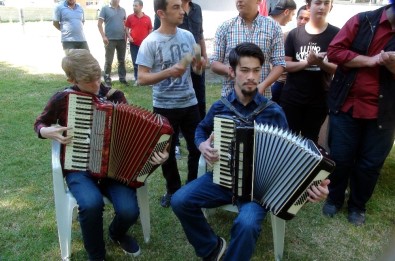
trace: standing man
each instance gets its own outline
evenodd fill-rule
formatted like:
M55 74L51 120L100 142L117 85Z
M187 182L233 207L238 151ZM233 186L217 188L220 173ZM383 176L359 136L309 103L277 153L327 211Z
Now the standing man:
M134 13L128 16L126 20L125 25L127 32L128 39L130 44L130 49L133 65L135 84L136 87L138 84L137 78L138 76L138 67L136 63L137 54L140 46L142 42L152 31L152 23L150 17L144 14L143 10L143 1L139 0L134 0L133 7Z
M59 3L56 7L54 11L53 24L55 28L61 31L61 40L64 50L73 49L89 49L83 30L83 25L85 21L84 12L80 5L76 3L76 0L67 0Z
M228 57L231 49L241 42L249 42L254 43L260 47L264 53L265 60L262 66L262 72L258 87L258 91L270 100L271 96L270 86L279 78L285 67L283 34L279 24L270 18L259 15L258 6L262 0L236 0L236 5L239 15L225 22L219 26L215 35L213 56L211 58L211 68L214 73L225 76L223 83L221 95L225 97L234 90L234 82L230 72Z
M372 195L384 162L393 146L395 135L395 36L394 32L395 24L395 5L391 4L373 11L358 14L351 18L343 27L330 44L328 50L328 60L339 65L329 90L328 103L330 111L329 120L329 142L331 157L336 163L335 171L330 175L329 197L323 208L323 214L331 217L335 215L343 205L345 200L345 192L349 183L350 189L348 204L348 221L357 226L364 224L365 218L366 205Z
M187 182L196 179L200 154L194 143L195 130L200 120L200 116L194 91L191 78L191 66L183 58L189 55L194 55L194 49L195 39L191 33L178 27L183 21L185 12L182 8L182 4L181 0L154 0L154 9L156 14L160 18L161 24L159 28L151 33L143 42L137 56L137 63L139 67L138 82L143 85L153 85L153 111L164 116L168 119L174 130L181 129L187 144L188 154L188 173ZM175 156L175 133L173 135L170 152L169 159L162 167L163 174L166 180L167 191L161 199L161 206L169 208L172 195L181 187L181 181ZM199 71L206 65L203 57L199 63L193 58L192 65L192 70Z
M127 86L128 84L125 78L126 76L125 60L126 48L126 35L124 23L126 19L126 14L125 9L119 6L120 0L111 0L110 5L103 7L100 12L98 22L98 28L100 33L102 37L105 48L105 54L104 77L105 84L108 86L112 86L111 73L112 66L115 50L117 51L118 67L118 71L119 81ZM103 30L103 23L105 23L105 30Z
M190 31L193 35L197 44L199 44L201 48L201 54L207 62L207 55L204 35L203 34L203 20L201 8L198 4L194 3L190 0L182 0L182 8L185 12L184 16L183 23L177 27ZM206 114L205 75L205 70L202 70L201 74L197 74L191 70L191 76L193 85L198 103L200 118L203 119ZM179 138L177 138L176 143L176 157L181 159L180 143ZM155 30L159 28L160 24L160 18L155 14L154 28ZM177 132L179 130L174 130Z

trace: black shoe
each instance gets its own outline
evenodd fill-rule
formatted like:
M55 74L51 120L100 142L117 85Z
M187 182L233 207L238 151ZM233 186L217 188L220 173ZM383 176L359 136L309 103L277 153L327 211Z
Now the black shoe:
M365 213L361 211L359 211L351 210L353 211L349 211L348 217L348 221L356 226L360 226L364 224L365 222Z
M324 205L322 209L323 216L324 215L330 217L334 217L339 211L341 207L338 206L334 204L331 200L327 199L327 200Z
M168 208L170 206L171 198L173 194L167 192L167 193L162 196L161 201L160 203L162 207Z
M221 257L222 257L225 252L226 248L226 242L224 238L220 237L218 237L218 242L216 248L212 251L210 255L202 259L204 261L219 261Z
M126 235L125 235L118 239L112 238L110 235L110 238L113 242L117 244L121 247L125 254L130 255L134 257L138 257L136 256L140 255L140 248L137 242L133 237Z
M125 85L125 86L129 86L129 83L125 80L123 79L119 81L121 83Z

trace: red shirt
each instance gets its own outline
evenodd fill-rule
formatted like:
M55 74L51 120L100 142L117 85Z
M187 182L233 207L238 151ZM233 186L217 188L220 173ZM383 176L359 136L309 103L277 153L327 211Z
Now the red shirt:
M373 67L363 67L359 68L355 81L340 111L346 112L353 108L353 118L370 119L376 119L378 115L379 78L379 66ZM329 45L327 53L329 61L341 66L358 56L359 54L350 50L353 41L357 33L359 25L358 14L349 20L343 27ZM395 34L388 19L385 10L381 17L380 22L368 50L367 56L374 56L381 52L389 41ZM346 70L348 68L342 68Z
M136 14L132 14L128 16L125 22L125 26L129 28L130 28L130 35L133 39L134 40L133 44L139 46L140 46L142 42L148 35L152 30L152 25L150 17L146 15L143 12L143 16L139 18Z

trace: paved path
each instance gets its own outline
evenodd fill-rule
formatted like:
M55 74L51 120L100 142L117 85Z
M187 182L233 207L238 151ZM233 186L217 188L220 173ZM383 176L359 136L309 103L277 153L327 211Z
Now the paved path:
M53 27L52 22L30 22L23 26L18 23L0 23L0 31L2 38L0 42L0 61L5 61L12 65L24 68L30 73L50 73L63 74L60 64L61 60L64 55L60 41L60 32ZM359 12L378 8L378 6L339 4L335 4L333 9L328 19L333 24L340 27L354 14ZM97 21L86 21L84 28L89 46L92 53L98 60L102 68L104 64L104 49L101 37L97 30ZM211 28L209 31L217 27L217 25L225 19L220 12L215 12L216 18L213 13L208 13L204 14L204 25ZM215 81L219 82L221 78L212 74L208 70L207 75L207 81ZM210 54L212 50L212 44L208 40L208 53ZM129 71L127 80L132 80L131 68ZM289 29L295 25L290 23ZM223 17L219 22L218 17ZM131 63L129 56L127 60Z

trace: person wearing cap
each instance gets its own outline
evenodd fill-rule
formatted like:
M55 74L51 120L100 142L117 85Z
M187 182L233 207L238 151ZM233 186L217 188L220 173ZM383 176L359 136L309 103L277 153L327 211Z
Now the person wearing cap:
M328 113L326 98L330 82L337 66L333 63L328 62L326 58L326 52L330 42L335 36L340 29L328 23L326 19L333 6L331 0L306 0L307 6L310 11L310 21L304 26L298 27L290 31L285 42L285 59L287 63L286 70L288 72L287 79L280 96L280 104L285 112L290 128L294 133L299 133L306 138L310 139L317 143L320 129Z
M271 90L270 86L276 81L284 70L285 65L284 54L284 43L282 30L278 23L271 18L260 15L258 11L258 7L262 0L236 0L235 2L239 15L226 21L217 28L214 40L214 49L211 58L211 68L214 73L224 76L221 95L225 97L232 92L235 83L229 68L229 53L236 45L245 42L250 42L259 46L265 54L265 60L262 66L262 73L258 87L259 92L269 99L271 98Z
M269 14L269 16L273 18L276 21L282 26L284 26L289 22L290 22L295 14L296 7L296 3L292 0L280 0L275 7Z

